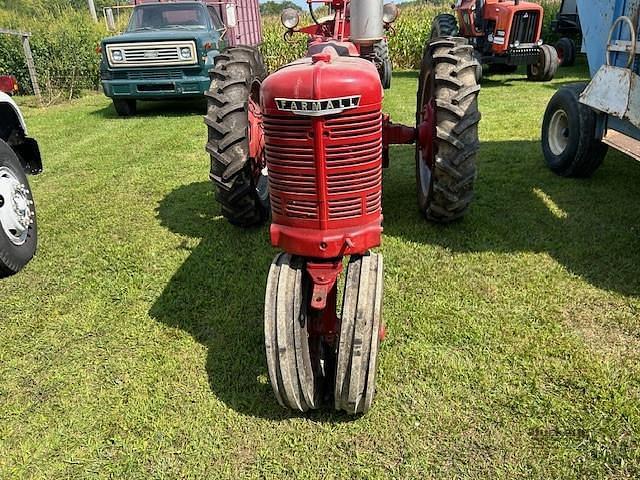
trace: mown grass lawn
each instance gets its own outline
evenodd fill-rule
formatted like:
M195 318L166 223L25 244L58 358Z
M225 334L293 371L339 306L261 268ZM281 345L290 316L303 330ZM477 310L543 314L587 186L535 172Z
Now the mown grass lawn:
M546 102L561 84L587 77L585 66L565 71L551 84L530 84L521 76L493 77L484 83L480 101L484 117L476 202L465 221L443 228L424 223L415 206L412 148L395 148L385 179L385 316L388 334L381 350L378 395L372 412L357 420L325 411L307 416L293 415L277 406L268 383L263 352L262 313L266 273L275 251L269 246L267 227L243 232L222 220L208 184L201 104L151 104L134 119L117 119L108 99L94 95L67 105L25 110L32 133L40 140L47 170L31 181L38 205L40 246L37 258L20 275L0 282L0 478L218 478L257 477L342 478L637 478L640 474L640 208L640 166L613 152L592 180L561 180L544 167L539 145L539 129ZM415 72L398 73L385 101L395 120L411 123L414 113Z

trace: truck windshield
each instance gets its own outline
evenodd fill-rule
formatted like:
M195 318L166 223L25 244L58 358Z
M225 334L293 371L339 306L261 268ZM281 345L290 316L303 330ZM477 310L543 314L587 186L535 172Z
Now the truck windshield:
M133 12L128 26L127 31L151 30L176 28L195 29L205 29L209 27L208 19L209 15L203 6L198 4L154 4L137 6Z

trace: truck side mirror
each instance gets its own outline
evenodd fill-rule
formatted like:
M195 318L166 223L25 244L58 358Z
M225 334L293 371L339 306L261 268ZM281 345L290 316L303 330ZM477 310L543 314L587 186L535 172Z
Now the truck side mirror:
M226 23L227 23L226 27L229 28L233 28L237 26L237 16L236 7L234 4L228 3L225 5L226 15Z

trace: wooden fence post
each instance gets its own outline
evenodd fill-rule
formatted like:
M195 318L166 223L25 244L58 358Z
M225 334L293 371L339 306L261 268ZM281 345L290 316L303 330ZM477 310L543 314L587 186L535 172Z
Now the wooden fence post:
M88 5L91 16L95 23L96 22L97 24L98 20L97 14L94 2L94 0L88 0Z
M31 50L29 40L29 35L23 33L22 37L22 41L24 52L26 59L28 69L33 89L39 105L42 105L42 99L37 77L34 61Z

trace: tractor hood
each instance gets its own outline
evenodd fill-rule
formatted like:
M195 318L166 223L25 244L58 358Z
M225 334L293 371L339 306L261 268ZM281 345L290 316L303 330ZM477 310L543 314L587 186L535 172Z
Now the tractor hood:
M351 110L379 111L381 107L383 92L378 71L372 63L359 57L339 56L333 47L327 47L322 52L291 63L272 74L264 81L261 91L261 108L266 115L291 114L299 116L318 117L332 115Z

